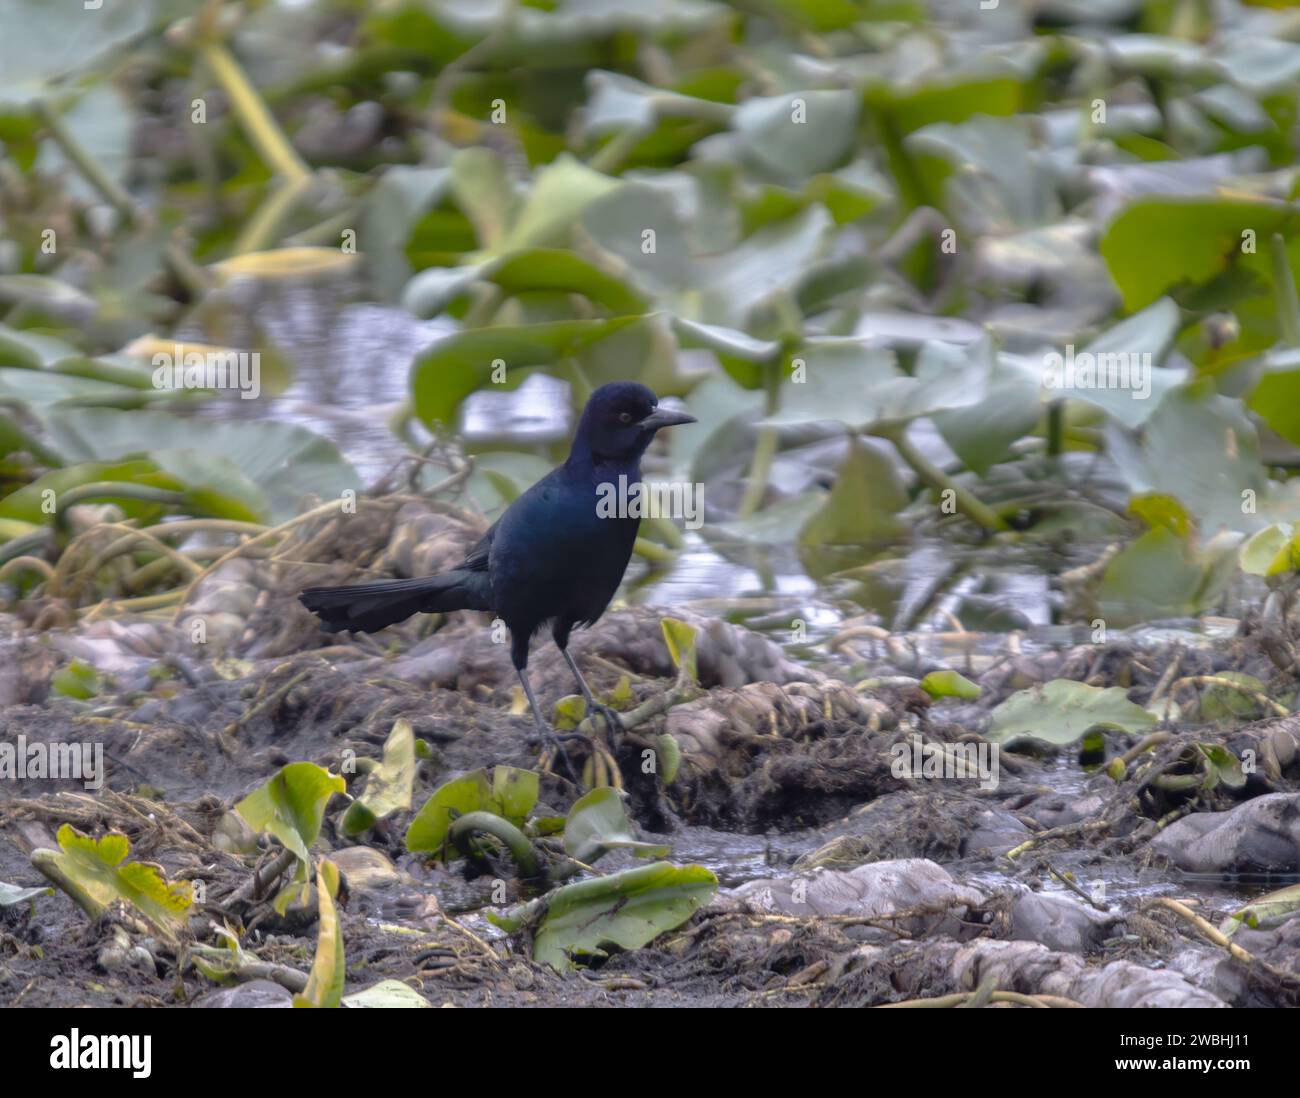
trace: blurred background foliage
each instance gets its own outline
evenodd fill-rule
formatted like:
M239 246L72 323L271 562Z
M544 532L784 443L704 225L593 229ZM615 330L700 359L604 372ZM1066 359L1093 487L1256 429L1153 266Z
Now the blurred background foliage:
M649 473L704 484L707 521L698 535L648 521L640 545L652 599L751 597L756 615L788 596L815 625L861 614L886 625L1008 629L1103 617L1112 625L1194 616L1223 607L1252 573L1286 585L1297 555L1300 352L1297 96L1300 91L1300 13L1286 5L1188 0L1001 1L987 10L973 0L262 0L103 0L101 7L7 0L0 37L0 562L59 558L68 502L109 503L144 524L179 515L273 524L348 489L388 487L405 454L423 455L412 482L429 488L473 458L465 500L490 516L563 454L575 410L598 383L632 377L686 403L702 422L650 456ZM261 395L155 388L154 354L228 349L261 353ZM1045 356L1067 349L1152 356L1151 393L1044 387ZM40 570L9 568L0 578L21 594L41 582Z

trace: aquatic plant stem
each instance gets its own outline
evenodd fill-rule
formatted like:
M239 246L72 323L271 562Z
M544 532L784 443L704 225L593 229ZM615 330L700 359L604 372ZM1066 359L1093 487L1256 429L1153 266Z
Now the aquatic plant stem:
M1300 347L1300 301L1291 269L1284 239L1279 233L1273 233L1270 239L1270 256L1279 328L1284 342L1291 347Z
M464 814L453 822L448 832L449 841L463 852L467 852L470 838L476 833L485 833L497 839L507 848L519 869L522 877L529 878L536 877L540 869L537 852L530 841L520 830L507 820L490 812L477 811Z
M271 190L244 226L231 249L232 256L264 250L278 241L283 227L311 187L311 177L302 177L282 181Z
M779 432L775 426L767 425L759 429L743 496L736 516L741 520L750 517L757 511L767 490L771 470L779 445Z
M1084 1004L1060 996L1048 995L1029 995L1007 991L994 991L987 995L987 1003L1006 1003L1037 1008L1082 1008ZM979 991L970 991L929 998L912 999L899 1002L877 1004L876 1009L911 1008L923 1009L930 1008L951 1008L972 1005Z
M247 550L265 543L295 527L323 516L339 513L348 502L348 499L338 499L317 507L279 525L271 528L233 548L206 568L200 575L194 578L183 593L176 620L179 621L181 613L198 583L206 576L228 561L237 557Z
M1247 965L1261 969L1286 986L1295 986L1300 983L1300 975L1276 967L1252 954L1230 939L1212 924L1177 900L1167 897L1160 897L1144 905L1142 911L1155 907L1165 908L1192 924L1209 942L1224 949L1235 959Z
M139 220L139 212L130 196L103 168L80 143L66 125L55 107L44 98L37 102L37 112L50 134L68 158L94 188L120 215L129 228Z
M988 531L1003 531L1008 528L1001 518L989 507L967 490L959 485L925 458L906 436L905 428L889 430L877 430L872 433L891 442L905 462L923 482L939 493L951 491L956 509Z
M309 169L289 141L233 56L223 44L210 40L199 47L200 57L229 97L233 111L261 156L276 173L290 180L302 180L310 176Z
M672 550L644 537L636 537L634 544L634 553L653 564L668 564L674 560L675 555Z
M35 571L41 575L47 583L54 575L54 570L44 559L29 555L22 555L11 559L0 566L0 583L4 582L10 575L25 570Z

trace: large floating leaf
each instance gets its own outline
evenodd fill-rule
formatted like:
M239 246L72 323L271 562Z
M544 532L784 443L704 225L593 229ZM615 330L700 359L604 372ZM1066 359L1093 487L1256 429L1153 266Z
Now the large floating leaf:
M574 224L585 206L620 186L619 181L593 170L567 154L563 154L537 172L523 204L497 246L490 250L495 254L505 254L531 247L545 247L567 244Z
M1272 429L1292 443L1300 443L1300 348L1282 347L1266 352L1258 361L1260 376L1249 396L1249 407L1261 417Z
M1110 626L1123 627L1150 620L1194 616L1215 606L1233 574L1236 556L1230 544L1213 543L1203 548L1194 545L1189 538L1162 524L1149 530L1125 548L1109 562L1096 596L1101 614Z
M813 90L785 95L749 98L732 114L731 127L742 137L742 146L749 155L778 176L799 178L834 168L847 156L854 137L861 97L853 91Z
M1112 220L1100 243L1100 251L1123 295L1125 307L1134 312L1179 287L1201 285L1225 273L1242 254L1246 231L1253 231L1256 250L1263 249L1272 233L1278 230L1291 215L1284 204L1260 200L1201 198L1140 197Z
M646 299L631 289L624 281L572 252L558 249L533 248L512 253L497 260L463 268L435 268L422 272L408 286L404 300L406 307L420 316L433 316L478 281L493 283L511 295L534 293L577 293L617 314L643 313L647 305Z
M113 409L58 409L47 414L48 424L55 448L71 461L106 461L144 454L186 486L228 493L255 507L258 498L264 499L265 518L283 522L301 512L307 497L337 498L343 491L360 489L357 474L330 441L301 426L289 423L209 421L183 418L159 411L123 412ZM241 481L256 486L255 491L229 491Z
M908 529L896 516L909 500L892 461L876 447L865 444L853 435L847 456L835 476L831 490L822 507L800 530L799 539L801 546L816 547L871 545L900 538Z
M1098 385L1090 387L1077 387L1056 391L1052 395L1082 400L1102 408L1114 419L1130 428L1138 428L1149 419L1165 394L1187 378L1183 371L1162 368L1161 364L1178 330L1180 319L1179 310L1170 298L1162 298L1142 311L1122 321L1086 345L1078 355L1091 355ZM1107 388L1107 382L1123 381L1127 378L1130 384Z
M552 365L635 321L636 317L623 316L602 320L570 320L527 325L480 328L463 331L445 338L417 357L411 375L411 381L415 411L426 423L452 424L462 402L491 379L495 361L500 360L508 371Z
M358 240L361 250L365 254L371 282L380 297L387 300L397 300L411 275L411 267L406 255L406 248L417 221L442 198L449 185L450 171L445 168L423 168L404 165L390 165L367 194L362 209Z
M1042 417L1045 392L1042 386L1041 360L1035 361L1025 357L999 353L987 377L982 398L972 403L933 412L930 417L944 440L970 470L984 477L994 464L1007 458L1012 444L1032 431Z
M0 36L0 104L21 104L44 95L50 83L63 76L80 73L148 28L154 12L152 0L134 0L130 3L108 3L90 11L81 3L50 3L45 0L6 0L5 33Z
M518 202L505 162L497 152L484 146L459 150L452 159L450 185L455 200L473 225L482 249L489 251L500 247L510 223L514 217Z
M933 341L922 346L913 375L907 375L898 368L894 352L859 340L825 339L810 341L792 356L792 366L804 363L802 376L792 370L781 387L778 410L766 418L765 423L786 424L833 420L859 428L888 423L905 423L918 417L975 405L987 396L996 364L990 341L986 338L966 347Z
M959 124L938 123L916 131L905 140L905 147L924 165L932 158L944 164L942 169L932 171L926 185L931 193L945 195L945 205L960 225L972 232L999 232L1045 225L1058 220L1061 210L1051 176L1036 155L1029 120L978 116Z
M1141 444L1142 472L1123 464L1123 469L1136 490L1148 488L1174 497L1199 520L1202 534L1207 537L1221 528L1249 533L1264 523L1255 512L1268 486L1260 463L1257 431L1238 401L1218 394L1209 378L1195 384L1182 386L1169 391L1146 422ZM1139 474L1146 485L1133 480ZM1253 509L1246 505L1253 500L1257 506Z
M1092 729L1101 728L1137 733L1156 723L1156 716L1127 699L1125 691L1117 687L1104 689L1069 680L1059 679L1015 693L993 710L991 725L985 736L996 743L1026 736L1056 745L1066 745L1076 742Z
M635 950L686 921L693 913L713 898L718 882L712 871L700 866L679 867L666 863L656 863L566 886L504 916L489 916L495 922L511 932L526 925L535 926L533 958L563 972L579 960L606 956L609 946Z

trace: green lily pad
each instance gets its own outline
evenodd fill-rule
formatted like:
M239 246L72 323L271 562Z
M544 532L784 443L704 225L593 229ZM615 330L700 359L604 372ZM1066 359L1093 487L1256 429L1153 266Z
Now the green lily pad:
M1122 293L1126 309L1136 312L1179 287L1202 285L1224 274L1241 256L1245 231L1254 230L1258 250L1291 216L1284 204L1262 200L1166 197L1138 197L1111 221L1098 247Z
M839 546L870 546L902 538L908 529L896 515L909 501L892 460L875 447L864 444L856 435L851 437L849 450L835 477L831 490L823 505L801 529L799 535L800 545L812 548Z
M1128 699L1124 690L1116 687L1103 689L1070 680L1057 679L1013 694L993 710L991 724L984 736L991 741L1001 743L1022 737L1030 737L1051 744L1061 746L1076 742L1092 729L1101 728L1133 733L1143 731L1156 723L1156 717Z
M307 497L337 498L346 490L358 491L361 486L355 470L342 457L333 443L303 427L290 423L209 421L183 418L159 411L129 412L98 408L52 410L46 417L55 449L70 461L112 461L142 455L174 474L181 487L208 491L213 499L227 501L225 506L243 508L245 520L262 518L282 522L299 514Z
M102 10L86 11L82 4L52 4L39 0L12 0L6 12L6 33L0 37L0 104L22 104L43 96L55 80L70 73L80 72L147 30L153 16L152 3L104 4Z
M694 912L711 900L717 890L717 878L709 869L696 865L682 867L660 862L568 885L503 916L488 914L491 921L511 932L526 925L534 927L533 958L561 972L572 968L580 960L606 956L610 946L635 950L686 921Z
M861 99L857 93L845 90L807 90L785 95L749 98L732 114L731 127L741 138L742 148L766 169L781 178L799 178L833 169L847 157L854 139Z
M447 337L417 357L410 376L415 413L426 423L453 424L461 404L469 395L486 385L492 377L495 361L500 360L511 373L530 367L550 366L635 321L637 317L626 316L599 320L568 320L527 325L490 327L466 330Z

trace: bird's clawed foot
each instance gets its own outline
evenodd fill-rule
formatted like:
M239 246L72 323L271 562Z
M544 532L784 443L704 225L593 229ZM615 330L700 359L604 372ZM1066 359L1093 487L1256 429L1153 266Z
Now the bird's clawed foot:
M619 766L608 746L597 736L589 736L576 732L557 734L548 731L543 737L543 748L539 762L542 773L554 774L557 761L564 767L567 775L573 782L589 789L605 786L622 789L623 783ZM565 741L581 743L586 749L586 757L582 763L580 782L574 775L574 770L564 746Z
M611 741L616 735L624 730L621 718L617 712L608 706L593 700L588 707L589 713L597 713L604 719Z
M581 784L574 767L560 737L547 728L539 728L539 739L542 745L542 749L539 759L539 769L546 774L560 774L555 765L558 762L563 772L561 776L565 777L575 786Z

